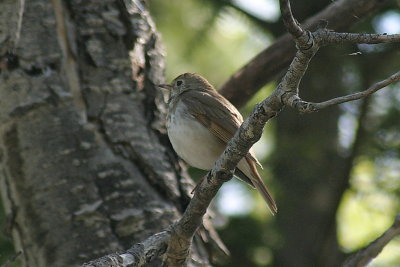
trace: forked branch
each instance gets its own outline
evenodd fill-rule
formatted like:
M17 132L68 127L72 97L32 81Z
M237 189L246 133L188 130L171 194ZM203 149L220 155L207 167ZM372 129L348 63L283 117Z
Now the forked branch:
M360 99L370 95L383 88L391 84L400 80L400 71L383 80L374 84L367 89L363 91L348 95L339 97L322 102L318 103L307 102L295 97L288 99L287 104L288 105L298 110L303 113L308 113L318 111L322 109L343 103Z
M291 35L287 33L276 39L273 44L257 55L240 69L235 72L220 88L220 92L232 102L236 106L242 106L264 85L272 81L287 68L296 52L295 46L291 42ZM366 17L371 13L385 6L391 0L383 0L379 1L373 0L337 0L332 2L327 7L305 21L302 24L303 29L310 30L314 30L319 27L322 21L328 22L327 28L337 31L348 29L354 24Z

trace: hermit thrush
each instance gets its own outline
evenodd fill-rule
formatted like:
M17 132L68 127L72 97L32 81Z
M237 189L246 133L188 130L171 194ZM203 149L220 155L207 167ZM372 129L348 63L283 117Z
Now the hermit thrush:
M170 95L168 103L167 128L169 138L174 149L178 155L190 165L199 169L208 170L212 169L215 162L222 153L226 147L227 143L233 136L242 123L243 119L240 113L231 103L215 90L213 86L205 79L199 75L194 73L186 73L175 78L171 84L163 84L158 87L170 90ZM274 215L277 211L277 207L270 193L261 178L256 168L256 164L262 167L251 150L238 164L235 171L236 176L258 190L268 205Z

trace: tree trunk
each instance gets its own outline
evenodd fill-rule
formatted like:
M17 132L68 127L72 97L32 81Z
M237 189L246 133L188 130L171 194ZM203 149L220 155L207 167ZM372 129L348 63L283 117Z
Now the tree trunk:
M97 0L87 1L35 0L25 1L5 0L0 3L1 16L0 33L2 52L0 84L0 175L2 199L7 213L11 219L10 227L16 251L23 251L24 266L74 266L111 252L121 250L163 229L178 218L188 199L188 180L180 176L179 165L166 139L162 126L165 109L161 94L154 85L163 82L163 57L157 33L145 7L128 0L111 1Z

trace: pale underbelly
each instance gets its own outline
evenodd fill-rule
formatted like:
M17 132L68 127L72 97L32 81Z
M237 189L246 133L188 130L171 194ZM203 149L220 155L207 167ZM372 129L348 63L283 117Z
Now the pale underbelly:
M216 160L222 153L226 145L219 139L210 133L208 129L194 119L186 115L181 117L178 119L170 120L168 126L168 135L172 145L177 154L190 165L197 168L205 170L209 170L213 167Z

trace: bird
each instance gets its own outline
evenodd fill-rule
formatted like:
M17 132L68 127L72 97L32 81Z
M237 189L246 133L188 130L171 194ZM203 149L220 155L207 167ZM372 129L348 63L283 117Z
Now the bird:
M203 170L211 170L215 162L224 151L228 142L234 135L243 122L242 116L235 106L224 97L204 78L198 74L194 73L184 73L175 78L171 84L160 84L159 87L169 91L168 107L166 123L168 136L173 148L180 158L181 158L191 166ZM264 183L257 170L257 166L262 167L251 148L246 156L240 160L235 170L234 175L259 191L274 216L277 212L277 206L270 192Z

